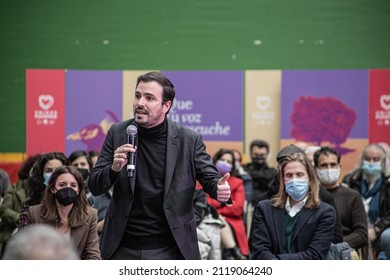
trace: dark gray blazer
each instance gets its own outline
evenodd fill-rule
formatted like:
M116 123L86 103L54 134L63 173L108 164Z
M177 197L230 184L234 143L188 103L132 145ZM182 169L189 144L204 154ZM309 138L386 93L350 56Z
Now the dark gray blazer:
M196 225L193 208L193 197L197 179L201 184L205 192L216 199L216 188L220 175L212 163L212 159L206 151L201 135L172 121L168 120L164 193L164 200L163 205L165 214L177 245L185 259L200 259L197 237ZM113 155L116 148L127 143L126 127L134 123L134 118L114 125L109 129L103 146L101 155L90 175L88 185L91 192L95 195L102 194L114 185L113 195L106 214L103 232L101 238L101 252L103 259L109 259L117 249L124 234L133 202L136 175L132 178L128 179L126 168L122 169L116 181L111 183L109 173L113 160ZM153 177L153 170L149 172Z
M272 206L271 200L265 200L258 203L255 210L255 217L253 227L253 259L259 259L268 260L277 257L283 260L289 259L298 260L311 260L326 259L326 257L332 241L336 218L334 207L331 206L326 203L321 202L318 208L314 209L303 208L298 218L295 228L291 248L292 253L288 254L284 253L285 235L284 216L287 211L283 208L277 208Z

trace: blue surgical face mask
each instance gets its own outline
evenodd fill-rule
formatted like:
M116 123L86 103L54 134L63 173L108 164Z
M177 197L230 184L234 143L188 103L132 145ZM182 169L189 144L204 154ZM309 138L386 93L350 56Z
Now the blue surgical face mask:
M308 188L307 179L291 179L290 181L286 182L285 183L285 188L287 193L293 200L297 201L301 201L306 195L308 191Z
M219 160L216 163L216 167L218 170L220 175L222 176L226 174L226 173L230 173L232 168L232 165L229 163L225 161Z
M44 181L43 183L47 188L49 180L52 174L52 172L45 172L43 173Z
M363 161L363 163L362 168L365 173L372 176L372 175L376 175L380 173L382 170L382 166L381 161L373 162L372 163L367 161Z

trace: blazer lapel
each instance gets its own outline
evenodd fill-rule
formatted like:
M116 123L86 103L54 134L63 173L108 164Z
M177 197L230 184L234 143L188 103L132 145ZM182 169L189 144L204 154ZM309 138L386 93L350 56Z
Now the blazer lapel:
M168 121L167 146L166 151L166 166L165 173L164 192L164 196L165 198L167 194L170 186L175 168L176 163L178 146L179 142L179 136L176 127L175 128L169 120Z
M83 233L85 232L85 228L86 224L84 224L76 228L72 228L71 231L71 237L76 248L78 248L80 247L80 243L82 239Z
M285 239L284 232L285 232L284 221L285 209L283 208L276 208L276 211L273 212L275 224L275 229L276 237L278 244L278 245L280 252L283 252L284 248Z
M303 226L307 223L308 219L314 214L314 210L313 209L309 209L305 207L303 207L300 214L299 215L295 228L293 237L292 241L294 241L296 237L301 230Z

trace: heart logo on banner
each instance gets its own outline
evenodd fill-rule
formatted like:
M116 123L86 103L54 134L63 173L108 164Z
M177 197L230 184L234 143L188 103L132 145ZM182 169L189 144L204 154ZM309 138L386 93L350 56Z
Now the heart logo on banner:
M44 110L48 110L52 107L54 103L54 99L52 95L40 95L39 98L39 106Z
M380 99L380 103L381 107L385 110L390 110L390 95L381 95Z
M270 105L271 103L271 99L267 96L260 96L256 98L256 103L257 107L261 110L263 110L267 109Z

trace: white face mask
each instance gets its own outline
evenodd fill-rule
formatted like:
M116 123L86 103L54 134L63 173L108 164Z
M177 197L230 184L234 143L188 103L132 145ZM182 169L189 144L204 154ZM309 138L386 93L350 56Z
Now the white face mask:
M335 168L337 169L317 169L317 175L319 180L321 184L326 185L331 185L336 183L340 175L340 168Z

